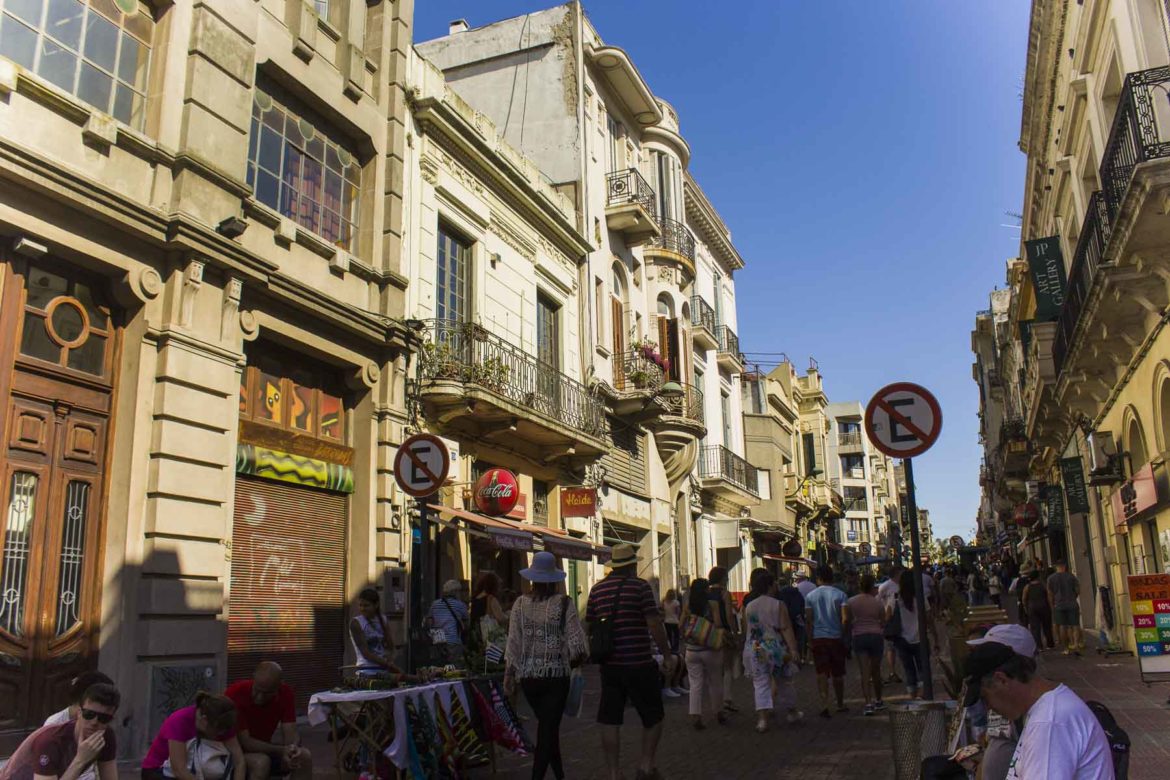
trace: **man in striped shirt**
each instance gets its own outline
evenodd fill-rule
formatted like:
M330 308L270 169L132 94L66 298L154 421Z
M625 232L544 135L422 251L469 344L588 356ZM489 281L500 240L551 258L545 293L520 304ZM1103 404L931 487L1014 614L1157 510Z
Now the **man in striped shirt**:
M655 766L655 755L662 728L664 713L661 692L660 668L653 659L651 637L663 658L663 672L669 677L677 659L671 652L660 611L649 584L636 576L637 554L629 544L618 544L613 549L610 563L611 573L592 587L587 604L585 619L591 629L601 621L610 621L612 626L612 651L600 664L602 688L597 721L601 725L603 748L610 779L620 778L619 732L627 700L635 707L643 724L642 754L635 780L660 778Z

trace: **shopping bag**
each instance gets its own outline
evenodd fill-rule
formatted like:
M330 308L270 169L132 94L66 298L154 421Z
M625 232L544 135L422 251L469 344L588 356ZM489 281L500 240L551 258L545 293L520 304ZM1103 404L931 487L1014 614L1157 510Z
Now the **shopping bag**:
M583 708L583 694L585 686L585 677L579 669L575 669L571 672L570 679L570 687L564 710L565 715L571 717L579 717Z

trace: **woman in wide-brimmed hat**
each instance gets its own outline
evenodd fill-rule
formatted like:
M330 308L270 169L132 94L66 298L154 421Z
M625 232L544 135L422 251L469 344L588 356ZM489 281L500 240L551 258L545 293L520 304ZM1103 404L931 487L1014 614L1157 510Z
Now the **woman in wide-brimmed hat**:
M534 555L531 566L520 571L521 576L531 583L531 594L519 596L513 606L505 655L505 689L510 693L515 690L517 680L538 720L537 738L532 777L543 778L550 765L557 780L564 777L559 741L559 729L570 687L570 672L587 658L588 647L581 621L572 600L567 596L558 594L558 585L567 577L551 552L539 552Z

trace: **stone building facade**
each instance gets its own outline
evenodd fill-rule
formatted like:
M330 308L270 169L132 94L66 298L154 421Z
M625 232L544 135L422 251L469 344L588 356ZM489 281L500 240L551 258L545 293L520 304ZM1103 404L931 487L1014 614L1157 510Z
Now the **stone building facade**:
M404 154L408 122L402 81L409 54L412 2L267 0L251 3L211 0L179 4L91 0L68 4L3 0L0 9L0 393L4 455L0 490L4 593L0 611L0 753L60 706L72 674L97 666L117 680L125 699L119 715L119 747L138 756L163 715L197 688L219 688L263 657L281 661L300 696L334 683L346 649L344 626L354 594L400 561L400 512L390 488L390 456L406 422L403 380L415 334L402 323L408 278L402 265Z

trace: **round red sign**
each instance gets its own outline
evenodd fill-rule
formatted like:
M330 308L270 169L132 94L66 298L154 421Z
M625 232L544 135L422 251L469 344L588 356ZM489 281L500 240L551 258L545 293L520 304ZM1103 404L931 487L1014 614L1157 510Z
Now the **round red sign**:
M516 476L508 470L493 467L483 474L477 482L474 488L474 498L477 509L482 513L493 516L506 515L515 507L519 499L520 492Z
M1038 522L1040 518L1039 508L1033 501L1018 505L1015 509L1014 518L1017 525L1027 528L1030 528Z

